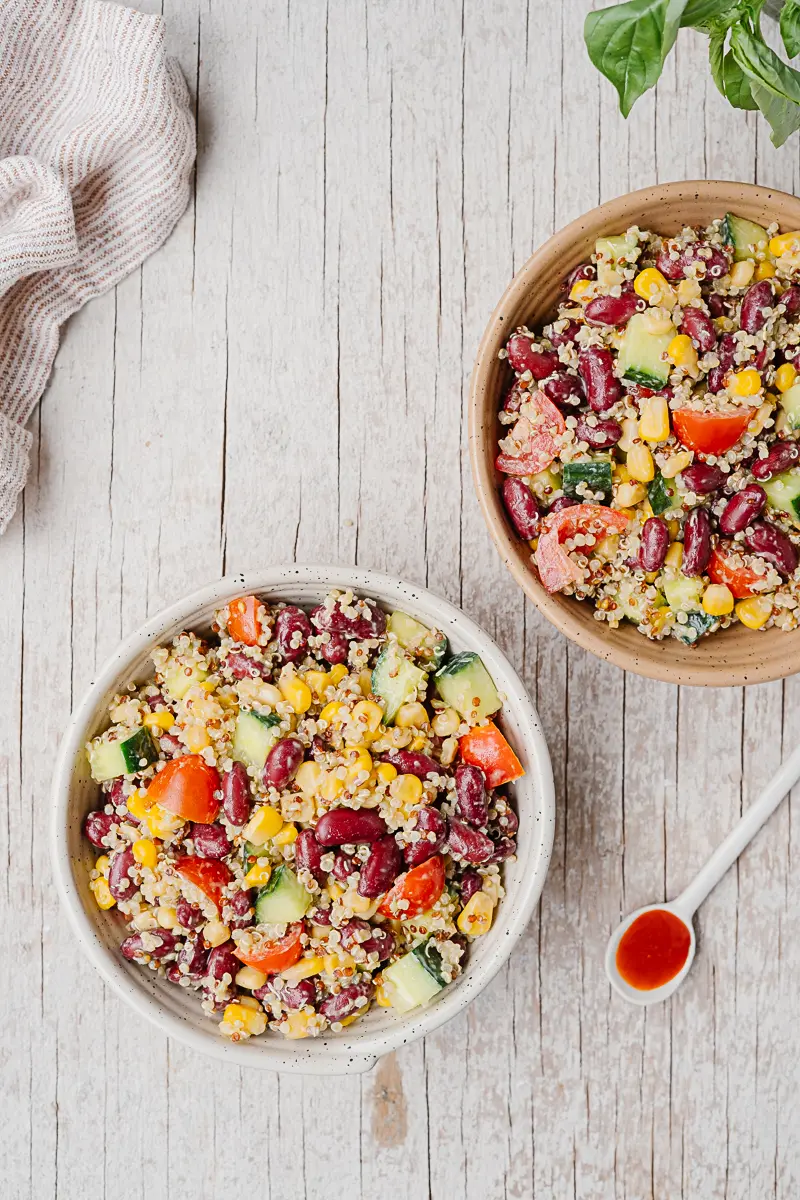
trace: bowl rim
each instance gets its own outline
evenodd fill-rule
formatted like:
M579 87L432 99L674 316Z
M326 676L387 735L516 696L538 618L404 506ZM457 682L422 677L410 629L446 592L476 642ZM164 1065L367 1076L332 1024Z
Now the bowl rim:
M614 218L616 214L651 205L656 195L664 204L689 196L714 198L723 189L735 188L754 203L766 205L777 197L800 210L800 198L776 188L730 180L704 179L659 183L621 194L589 210L556 231L534 251L510 281L490 317L482 335L471 374L469 391L468 438L472 476L482 514L500 556L517 583L543 614L567 638L604 661L643 676L669 683L697 686L738 686L782 679L798 670L788 653L783 664L755 660L744 667L653 661L618 641L611 640L601 627L578 625L569 608L545 590L529 563L530 555L523 552L520 540L513 534L496 501L496 475L485 456L482 411L485 374L498 338L510 329L503 315L533 289L539 271L571 244L586 238L586 228ZM748 631L750 638L759 636L756 631Z
M335 565L288 565L224 576L167 605L126 637L106 660L72 712L59 747L51 789L50 854L57 890L70 926L84 954L116 994L162 1032L203 1053L235 1065L312 1074L354 1073L368 1070L380 1056L430 1033L461 1012L493 980L523 933L540 899L551 857L555 825L555 787L550 756L536 710L515 668L489 635L457 607L429 590L371 570ZM71 783L76 759L83 746L101 697L123 677L127 667L175 623L188 621L203 608L251 592L279 594L298 583L394 595L398 607L418 598L438 610L447 624L457 627L462 637L484 652L507 673L501 688L514 707L516 718L523 727L540 816L532 825L531 869L505 903L512 905L505 937L485 960L439 1001L413 1018L401 1018L392 1030L304 1040L254 1039L259 1051L254 1054L249 1042L237 1044L220 1037L214 1029L197 1029L163 1007L156 996L133 984L126 965L103 943L80 897L73 875L67 836Z

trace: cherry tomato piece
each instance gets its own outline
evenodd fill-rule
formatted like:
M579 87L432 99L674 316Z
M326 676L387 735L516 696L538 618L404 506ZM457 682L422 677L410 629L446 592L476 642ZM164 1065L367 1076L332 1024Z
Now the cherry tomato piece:
M169 761L153 779L147 789L148 801L157 804L181 818L201 824L210 824L215 821L220 809L220 802L216 795L221 786L218 771L199 756L189 754Z

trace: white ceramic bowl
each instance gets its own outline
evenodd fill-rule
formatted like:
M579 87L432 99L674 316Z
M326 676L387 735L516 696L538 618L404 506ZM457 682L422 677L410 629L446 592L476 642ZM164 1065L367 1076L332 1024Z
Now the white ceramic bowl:
M59 750L54 779L51 842L55 879L71 924L86 955L119 996L168 1035L235 1065L325 1074L367 1071L379 1056L427 1034L463 1010L497 973L522 933L541 895L552 847L555 809L552 768L537 714L519 677L494 642L458 609L425 590L370 571L344 567L295 565L228 577L203 588L164 610L131 635L107 662L73 714ZM270 1034L234 1045L217 1033L217 1022L203 1014L198 997L123 959L117 948L125 933L118 914L98 910L88 887L94 854L82 834L83 818L97 804L97 787L90 778L84 744L107 725L107 705L114 693L131 680L141 683L151 676L151 648L186 628L208 632L213 612L239 594L257 593L270 599L312 606L320 602L331 588L349 588L379 601L387 610L400 609L446 632L453 652L472 650L479 652L500 691L506 695L501 721L527 773L513 788L520 820L517 861L505 866L506 897L499 906L491 931L471 945L465 972L430 1006L403 1017L375 1005L365 1018L338 1034L328 1033L315 1039L289 1040Z

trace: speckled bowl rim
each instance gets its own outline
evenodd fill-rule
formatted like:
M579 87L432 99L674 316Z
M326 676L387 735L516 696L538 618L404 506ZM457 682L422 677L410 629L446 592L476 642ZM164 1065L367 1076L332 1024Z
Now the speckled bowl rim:
M777 202L797 214L791 227L800 228L800 199L780 190L752 184L720 180L687 180L656 185L621 195L585 213L555 233L530 256L505 290L483 333L472 372L469 391L468 436L473 479L482 513L499 554L513 577L548 620L572 641L599 658L640 675L670 683L700 686L736 686L782 679L800 670L800 635L772 629L763 633L749 631L745 663L730 666L725 656L725 639L743 627L737 625L707 641L715 643L712 664L691 660L692 647L681 648L674 638L652 643L631 629L643 646L624 645L604 623L580 624L573 609L582 602L546 592L530 564L530 550L511 530L498 495L498 479L493 463L496 451L496 422L484 417L484 398L489 388L489 374L498 350L512 330L507 316L536 288L538 275L556 259L564 261L564 275L586 254L588 236L602 236L600 227L621 229L637 221L637 214L650 206L686 201L688 197L716 202L718 212L734 210L738 199L767 211ZM787 644L765 660L758 653L767 646L762 639L778 634ZM580 255L574 256L578 245L583 247Z
M373 571L332 565L289 565L225 577L198 590L162 610L129 636L106 662L73 713L59 748L52 786L51 855L57 888L73 932L86 956L118 996L167 1035L232 1065L315 1074L341 1074L368 1070L380 1056L432 1032L463 1011L500 970L520 938L540 898L551 855L555 822L555 795L550 757L536 711L517 673L494 641L455 606L424 589ZM520 818L520 839L531 837L526 855L520 855L525 872L502 902L492 931L485 936L492 949L474 964L430 1007L411 1017L394 1017L389 1030L349 1032L294 1042L271 1035L236 1044L221 1038L211 1021L189 1024L201 1013L196 995L190 998L185 1017L166 1010L142 969L122 959L103 941L98 930L107 914L83 903L76 876L87 871L85 862L71 856L68 844L74 781L85 741L93 734L110 693L127 680L133 663L176 625L191 627L192 617L211 604L217 607L238 595L254 592L279 599L291 594L293 585L318 587L320 600L328 589L350 587L385 604L425 616L480 653L506 699L503 706L525 738L517 748L528 773L515 790Z

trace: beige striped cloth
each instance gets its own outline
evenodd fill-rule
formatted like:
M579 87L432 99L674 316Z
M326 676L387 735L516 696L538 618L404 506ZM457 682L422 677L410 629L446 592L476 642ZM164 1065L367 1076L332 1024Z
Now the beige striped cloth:
M195 129L187 87L175 61L165 56L163 20L99 0L0 0L0 533L5 529L13 514L28 471L31 436L24 425L46 385L58 345L60 325L85 302L111 288L163 243L188 204L195 151Z

